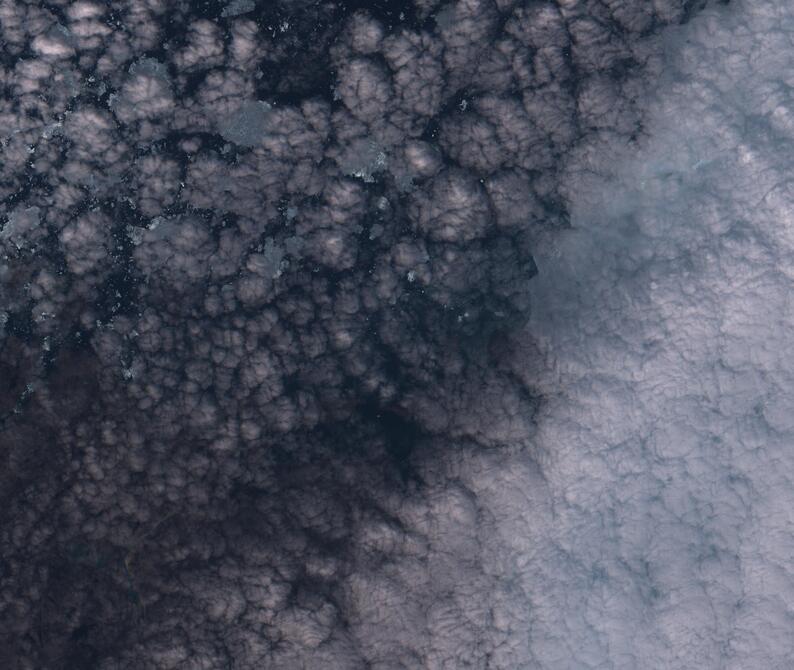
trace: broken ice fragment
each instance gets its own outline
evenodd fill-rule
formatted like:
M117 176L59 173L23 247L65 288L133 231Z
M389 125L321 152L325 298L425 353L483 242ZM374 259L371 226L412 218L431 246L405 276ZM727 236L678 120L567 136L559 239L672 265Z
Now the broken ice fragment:
M268 113L271 108L269 104L259 101L247 101L240 106L237 111L227 119L222 120L219 124L219 130L222 137L228 141L244 147L253 147L259 144L266 130Z
M18 250L22 248L28 240L32 232L38 228L40 221L40 209L34 206L23 210L18 209L11 213L8 221L0 232L0 240L8 240L14 244Z
M255 9L255 3L251 0L233 0L221 11L221 17L232 17L247 13Z

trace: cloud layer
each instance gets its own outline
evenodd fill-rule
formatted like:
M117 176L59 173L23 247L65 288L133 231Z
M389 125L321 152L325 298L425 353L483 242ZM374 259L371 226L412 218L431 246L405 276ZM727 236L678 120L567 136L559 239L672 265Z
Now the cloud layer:
M792 397L792 203L788 177L793 129L787 81L794 56L789 41L794 15L784 2L732 3L731 11L706 12L684 28L667 32L665 77L649 105L645 137L640 152L595 144L581 149L568 178L574 230L557 239L559 257L540 264L531 332L549 364L532 371L548 399L538 417L537 450L549 499L546 514L519 523L513 532L524 539L529 563L521 572L529 597L532 646L539 667L784 668L792 657L791 477Z
M23 668L407 668L712 667L786 658L785 547L779 510L786 491L785 229L786 66L781 23L740 7L712 9L680 31L707 3L471 0L376 9L330 3L210 3L199 9L156 2L27 4L0 0L2 34L0 356L3 463L0 482L0 665Z

